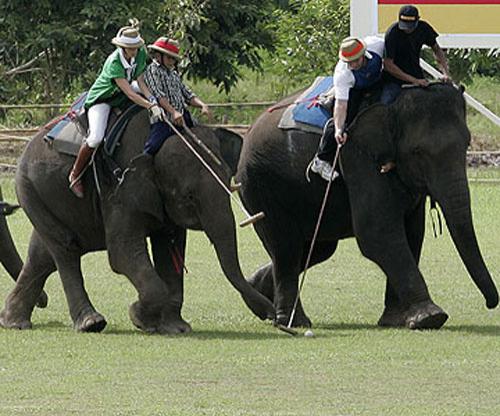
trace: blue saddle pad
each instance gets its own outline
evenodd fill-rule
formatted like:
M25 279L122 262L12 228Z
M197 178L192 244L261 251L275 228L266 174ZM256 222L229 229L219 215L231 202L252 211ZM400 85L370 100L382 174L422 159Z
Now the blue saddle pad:
M328 91L333 86L333 76L327 76L325 77L319 77L315 82L298 101L300 101L293 110L293 117L294 121L311 125L318 127L322 129L328 120L332 117L331 113L320 105L314 105L314 98L320 94Z

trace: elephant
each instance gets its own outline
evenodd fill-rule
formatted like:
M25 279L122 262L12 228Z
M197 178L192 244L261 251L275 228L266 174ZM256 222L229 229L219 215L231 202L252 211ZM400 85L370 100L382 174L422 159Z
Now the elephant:
M23 264L22 260L16 248L6 220L6 216L10 215L16 211L19 206L17 205L13 205L3 201L2 189L0 187L0 262L15 282L22 268ZM43 290L37 301L36 306L43 308L47 306L48 301L48 297Z
M3 201L3 196L0 188L0 262L11 277L16 280L21 270L23 263L21 258L15 246L6 220L6 216L11 214L15 211L16 207Z
M114 272L126 275L138 293L138 300L129 306L129 316L135 326L148 333L171 334L189 332L192 328L181 316L183 297L183 266L187 229L204 230L214 247L224 273L232 285L238 290L247 306L261 319L275 319L274 305L250 285L243 276L238 259L235 224L228 195L178 137L171 136L154 157L142 153L149 129L148 113L142 110L130 120L114 156L114 161L122 170L117 182L107 168L101 152L97 152L94 177L88 169L82 179L87 191L83 200L76 198L68 188L67 179L73 157L58 152L44 141L44 131L40 131L29 143L19 161L16 176L16 189L18 200L34 227L30 240L27 259L14 288L7 298L0 314L0 325L7 328L31 328L32 310L48 276L57 269L62 282L74 328L83 332L98 332L104 329L107 321L93 306L85 290L80 261L85 253L106 249L111 268ZM220 165L215 163L193 139L189 139L227 187L236 168L242 137L225 129L199 125L191 131L219 159ZM148 253L147 238L151 242L152 260Z
M470 142L470 133L467 127L463 90L450 85L438 84L423 88L409 88L390 106L375 104L362 110L348 128L348 139L339 152L340 176L331 183L330 193L310 262L311 266L326 260L335 252L339 240L354 236L362 254L379 266L386 276L385 307L378 322L380 326L420 329L439 329L449 316L433 302L419 267L425 224L425 203L428 195L439 204L456 248L470 275L486 300L486 307L491 308L498 306L498 292L482 257L473 227L470 198L466 172L466 150ZM318 146L319 135L295 130L282 130L277 127L285 107L297 100L298 94L284 100L275 107L282 110L262 113L244 138L236 180L241 183L240 196L246 209L265 212L266 218L253 226L271 259L251 276L250 283L275 303L278 324L286 325L290 319L298 291L298 275L303 271L327 183L317 175L311 174L309 184L304 173ZM311 323L299 299L292 325L310 327ZM381 173L381 167L392 165L396 167L386 173Z

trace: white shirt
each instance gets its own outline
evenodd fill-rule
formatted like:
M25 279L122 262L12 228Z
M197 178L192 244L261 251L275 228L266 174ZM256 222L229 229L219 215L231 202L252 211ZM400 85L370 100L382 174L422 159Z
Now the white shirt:
M355 84L355 78L347 63L341 60L340 59L335 67L334 74L334 81L335 97L336 99L348 101L349 97L349 91ZM374 53L378 55L382 58L384 49L384 40L375 36L368 36L363 39L367 46L367 52L365 52L365 56L369 59L371 59L371 53Z
M127 77L127 81L131 82L133 73L135 68L137 65L135 61L135 57L131 58L130 64L125 57L123 49L121 47L119 48L118 48L120 60L126 72Z

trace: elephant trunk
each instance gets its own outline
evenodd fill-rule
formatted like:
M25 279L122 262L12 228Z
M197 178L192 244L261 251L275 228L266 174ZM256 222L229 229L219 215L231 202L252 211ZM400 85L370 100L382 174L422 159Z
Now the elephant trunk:
M491 309L497 307L499 300L497 289L485 264L481 253L479 247L472 221L471 204L469 190L465 173L446 181L439 188L442 192L431 190L431 194L435 197L442 209L453 241L472 279L483 295L486 301L486 306Z
M0 261L3 265L11 277L16 280L21 270L23 263L20 257L12 239L5 217L2 215L0 215Z
M215 195L212 195L211 201L202 203L202 213L200 213L200 217L203 228L209 238L214 245L220 264L225 275L234 288L240 293L245 303L252 311L257 316L261 319L275 319L275 310L273 305L270 301L251 286L244 277L241 270L238 257L235 224L228 197L223 197L218 202Z

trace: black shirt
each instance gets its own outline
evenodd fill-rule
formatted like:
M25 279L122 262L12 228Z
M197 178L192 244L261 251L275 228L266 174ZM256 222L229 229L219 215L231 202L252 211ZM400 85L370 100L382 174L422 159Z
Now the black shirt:
M412 33L408 34L399 29L397 22L391 25L388 29L385 35L385 46L384 57L392 59L395 64L403 71L419 79L423 79L424 77L419 61L421 49L424 44L430 47L435 46L438 34L426 21L419 21L418 25ZM395 78L384 70L384 79L388 81L395 82L402 85L405 81Z

